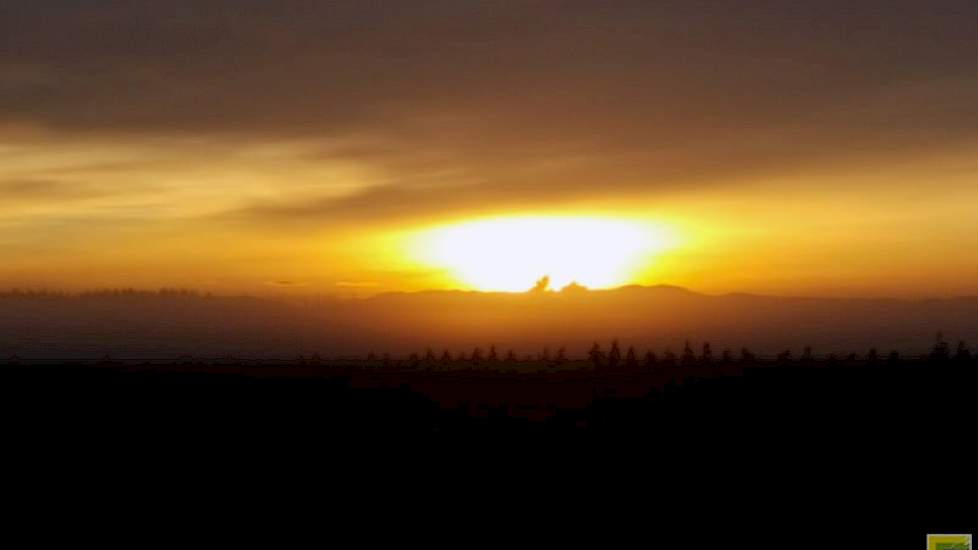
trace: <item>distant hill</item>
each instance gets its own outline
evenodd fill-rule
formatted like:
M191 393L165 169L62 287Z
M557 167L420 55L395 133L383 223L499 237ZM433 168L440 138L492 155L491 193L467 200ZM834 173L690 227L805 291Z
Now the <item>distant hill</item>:
M697 346L708 339L715 350L747 348L769 354L812 346L816 353L864 353L871 347L917 354L929 349L938 330L950 341L965 340L978 344L978 297L933 300L841 299L766 296L745 294L707 295L674 286L628 286L607 290L523 293L440 291L383 294L365 299L291 299L207 296L175 292L162 293L126 292L77 295L0 293L0 358L11 355L64 357L114 355L157 357L177 354L291 356L302 352L329 355L363 354L369 352L402 354L426 349L460 351L495 344L499 349L528 353L565 347L571 355L582 355L592 342L618 338L624 346L679 351L687 338Z

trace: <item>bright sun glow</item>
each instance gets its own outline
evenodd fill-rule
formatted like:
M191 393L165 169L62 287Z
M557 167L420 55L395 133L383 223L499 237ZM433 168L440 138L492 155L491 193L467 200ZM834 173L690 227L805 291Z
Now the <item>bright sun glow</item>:
M414 242L413 253L422 263L449 270L457 280L471 287L482 290L521 291L529 289L543 275L549 276L551 287L558 289L574 281L590 288L604 288L627 284L658 253L673 245L675 238L668 228L651 222L596 217L556 216L490 218L440 227L423 232Z

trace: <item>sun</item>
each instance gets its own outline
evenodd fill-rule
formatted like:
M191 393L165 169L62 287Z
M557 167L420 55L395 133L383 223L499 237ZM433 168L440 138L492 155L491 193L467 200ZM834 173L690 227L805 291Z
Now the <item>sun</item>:
M441 226L423 231L413 240L412 253L417 260L429 266L447 270L458 281L471 288L489 291L525 291L543 276L549 276L552 289L575 282L590 288L606 288L629 283L658 253L672 246L676 240L673 232L663 225L647 221L585 216L513 216L480 219Z

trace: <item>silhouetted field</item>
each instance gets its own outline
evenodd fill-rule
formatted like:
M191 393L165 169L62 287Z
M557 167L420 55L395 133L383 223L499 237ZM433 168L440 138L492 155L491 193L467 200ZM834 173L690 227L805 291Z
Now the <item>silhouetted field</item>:
M919 437L951 436L941 430L960 427L972 402L978 359L928 356L904 360L898 357L760 358L749 355L735 359L694 357L635 360L513 360L336 359L304 358L276 362L226 358L206 360L187 356L171 362L118 362L108 359L59 364L10 358L1 370L7 418L22 416L50 422L52 427L85 419L100 429L111 430L129 423L142 423L141 432L172 427L190 435L207 425L231 437L244 425L257 438L265 425L280 434L294 429L324 434L377 432L467 435L473 433L545 433L559 435L593 435L623 431L663 433L723 429L758 435L789 417L812 429L814 438L829 428L842 437L854 424L872 417L882 420L876 435L885 435L889 429L911 430L927 419L935 420Z
M216 476L236 491L247 491L256 478L288 479L298 487L310 482L310 472L320 471L329 487L344 477L332 461L363 449L382 448L372 459L380 463L352 481L361 489L376 481L411 477L409 457L424 459L443 474L459 469L482 475L503 468L549 476L573 495L598 490L682 504L673 515L705 518L779 507L770 500L748 505L749 494L773 490L788 502L805 502L829 513L863 514L868 501L842 499L816 504L809 495L843 489L871 495L873 512L887 518L886 528L845 540L881 543L887 548L915 548L924 533L967 525L967 497L959 487L973 476L973 453L965 447L973 435L978 359L946 356L942 347L924 358L756 358L664 358L648 363L607 353L588 360L542 361L426 361L423 357L325 360L314 357L288 361L202 360L186 357L170 362L81 361L67 364L9 360L0 367L0 398L4 440L14 457L31 462L20 470L47 477L68 469L77 476L118 480L147 476L206 485ZM834 547L841 526L806 516L821 527L805 537ZM467 487L467 498L475 498L488 488ZM766 532L766 526L741 524L751 533ZM732 541L728 533L715 540Z

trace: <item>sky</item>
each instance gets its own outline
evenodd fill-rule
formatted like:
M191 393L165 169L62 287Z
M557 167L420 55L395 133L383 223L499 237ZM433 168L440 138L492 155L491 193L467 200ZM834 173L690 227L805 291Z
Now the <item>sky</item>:
M710 293L749 292L787 295L921 297L978 294L978 217L978 4L971 0L919 1L549 1L411 2L4 0L0 12L0 288L185 287L220 293L312 293L358 295L394 290L449 289L511 290L549 274L598 286L671 283ZM592 264L617 266L592 273Z

